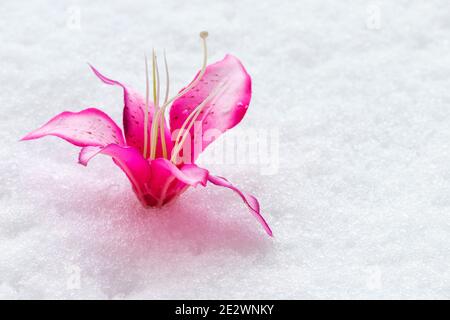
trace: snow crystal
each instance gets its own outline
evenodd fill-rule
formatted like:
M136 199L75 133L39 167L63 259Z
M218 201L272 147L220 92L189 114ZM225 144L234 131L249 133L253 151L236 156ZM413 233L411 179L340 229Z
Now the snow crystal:
M213 1L110 1L103 3L81 0L66 3L47 0L24 3L11 0L2 0L0 6L0 135L0 298L413 298L450 298L450 145L450 13L447 1ZM143 90L145 86L143 54L154 48L167 50L174 91L189 82L202 64L198 31L209 30L210 61L220 60L228 51L240 58L253 78L253 99L239 130L278 129L279 139L272 152L278 152L276 170L263 171L259 165L209 162L214 153L212 148L200 157L210 171L225 177L260 200L263 214L273 229L276 238L269 238L233 192L212 185L189 190L176 202L162 210L142 209L122 172L105 156L96 157L86 168L77 164L77 148L54 137L19 143L18 139L64 110L76 111L97 106L121 124L122 91L99 82L85 63L90 62L107 75Z

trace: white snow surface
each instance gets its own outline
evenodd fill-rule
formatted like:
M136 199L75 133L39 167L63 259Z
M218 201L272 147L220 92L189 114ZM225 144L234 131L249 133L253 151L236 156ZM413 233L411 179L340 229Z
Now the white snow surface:
M0 4L0 86L0 298L25 299L69 298L136 299L228 298L233 299L450 298L450 7L448 1L229 1L26 1L2 0ZM229 52L240 58L253 78L253 96L249 111L238 128L279 129L279 172L263 175L256 166L207 164L209 171L225 177L260 200L262 212L273 229L275 237L269 238L234 192L211 185L188 190L175 204L161 210L141 208L124 174L105 156L98 156L86 167L77 164L78 148L54 137L24 142L17 140L61 111L99 107L121 125L122 90L100 83L85 64L90 62L106 75L145 90L143 55L154 48L167 50L174 91L191 81L202 60L198 31L209 30L210 61L216 61Z

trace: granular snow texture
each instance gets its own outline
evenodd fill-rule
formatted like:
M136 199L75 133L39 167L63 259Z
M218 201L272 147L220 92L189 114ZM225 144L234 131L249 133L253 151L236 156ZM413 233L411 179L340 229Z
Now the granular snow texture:
M450 298L450 7L447 1L142 1L0 1L0 181L0 298L148 298L152 299L211 298L287 298ZM270 239L232 191L211 185L189 190L174 204L161 210L141 208L124 174L105 156L96 157L86 168L76 163L78 148L54 137L18 143L21 137L63 110L77 111L89 107L99 107L121 124L122 90L102 84L87 67L88 61L110 77L126 82L143 92L145 85L143 56L154 48L167 50L174 91L191 81L202 60L198 31L209 30L210 61L220 60L228 51L240 58L253 78L253 100L239 130L279 130L279 145L271 153L278 169L264 173L259 165L247 164L229 165L207 160L213 148L201 156L206 167L259 198L263 213L276 235Z

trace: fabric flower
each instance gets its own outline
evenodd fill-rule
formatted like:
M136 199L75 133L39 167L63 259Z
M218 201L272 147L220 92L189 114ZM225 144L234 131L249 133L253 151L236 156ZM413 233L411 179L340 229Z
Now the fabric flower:
M77 112L64 112L56 116L38 129L26 135L22 140L36 139L49 135L57 136L81 148L78 162L85 165L97 154L109 155L114 162L127 176L137 197L144 206L159 207L170 203L190 187L199 185L206 186L207 182L230 189L237 193L264 228L267 233L272 236L272 231L260 213L259 203L255 197L240 190L223 177L215 176L195 164L200 153L221 134L239 123L247 111L251 97L251 79L240 61L229 53L223 60L207 65L206 32L201 32L201 36L204 54L203 65L192 82L175 96L169 99L169 75L166 58L164 53L164 62L166 73L166 92L162 103L160 103L160 84L157 57L154 50L152 56L153 104L150 100L149 74L146 60L146 78L147 90L144 96L120 82L107 78L92 66L92 70L99 79L107 84L121 87L124 93L123 130L104 112L93 107ZM165 116L169 109L169 125Z

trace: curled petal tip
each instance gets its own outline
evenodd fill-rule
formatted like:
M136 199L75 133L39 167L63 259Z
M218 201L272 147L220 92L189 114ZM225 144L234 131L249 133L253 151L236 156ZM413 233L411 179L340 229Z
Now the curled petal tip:
M18 140L20 141L24 141L36 139L38 137L36 137L32 134L37 130L33 131L27 134Z
M269 234L268 235L273 238L274 236L272 231L268 225L266 229L265 227L265 231Z
M87 62L87 64L92 71L96 70L95 69L91 63Z
M228 188L232 190L237 193L248 207L250 211L258 221L264 229L269 236L273 237L273 233L268 224L263 217L260 212L260 208L258 200L253 196L242 191L233 185L226 179L218 176L208 175L208 181L216 185Z
M87 167L87 163L83 163L82 161L78 160L78 164L82 165L83 166Z

